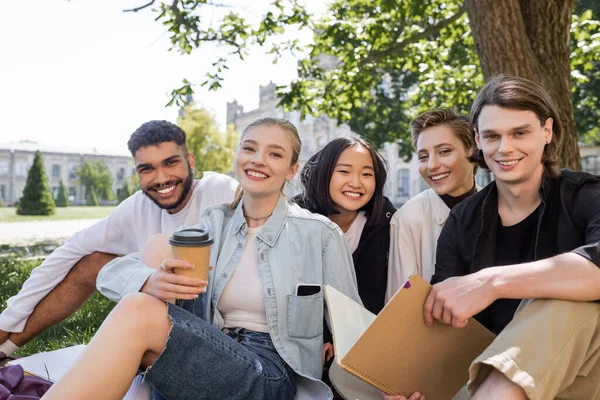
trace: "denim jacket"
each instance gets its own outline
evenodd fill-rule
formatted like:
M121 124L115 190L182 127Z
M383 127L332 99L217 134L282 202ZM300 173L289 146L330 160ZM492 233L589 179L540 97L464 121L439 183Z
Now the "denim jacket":
M310 296L296 296L297 284L308 284L331 285L360 304L352 258L343 234L338 226L325 217L319 216L290 203L282 196L279 200L272 215L256 237L258 265L265 303L267 322L272 341L280 356L298 375L296 399L332 399L331 390L319 380L322 372L323 318L326 313L323 291ZM240 204L234 211L226 204L208 208L197 226L208 230L215 239L211 249L211 264L214 268L210 272L205 305L207 320L219 328L223 328L223 319L217 308L218 300L229 279L239 264L245 246L247 226ZM138 291L153 270L139 262L137 256L133 255L116 260L106 265L98 276L97 286L101 293L116 301L128 293Z

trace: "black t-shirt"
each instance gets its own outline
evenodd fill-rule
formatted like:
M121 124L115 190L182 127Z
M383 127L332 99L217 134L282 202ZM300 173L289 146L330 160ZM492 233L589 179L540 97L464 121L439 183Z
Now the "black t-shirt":
M512 265L534 261L535 255L535 245L538 217L538 209L537 209L519 223L511 226L498 226L496 249L496 266ZM499 334L512 319L521 299L499 299L494 302L485 310L476 316L475 318L495 334Z

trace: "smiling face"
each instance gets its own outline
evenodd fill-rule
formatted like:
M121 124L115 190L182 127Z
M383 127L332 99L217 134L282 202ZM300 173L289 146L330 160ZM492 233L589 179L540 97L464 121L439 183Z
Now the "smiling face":
M514 184L528 181L534 179L540 179L544 169L542 162L542 157L545 145L552 140L552 127L553 121L550 117L542 124L534 112L527 110L517 110L488 105L482 109L478 119L478 131L476 137L477 146L482 152L486 163L494 175L497 181Z
M375 191L376 184L373 160L368 150L361 145L349 147L342 152L339 157L330 180L329 188L330 196L336 210L341 213L351 211L357 211L366 205L371 199Z
M445 124L440 124L425 129L419 134L416 144L419 172L428 185L439 195L447 194L455 197L464 194L473 188L474 182L474 165L468 159L468 150L460 139L453 133L451 128Z
M156 205L173 213L180 211L186 204L190 197L193 180L194 156L190 154L185 155L185 150L174 142L164 142L159 144L142 147L135 154L134 159L141 189Z
M236 176L238 181L246 194L259 197L279 196L282 188L287 180L292 179L299 168L297 163L292 164L293 146L291 134L280 127L276 126L259 125L244 134L236 159Z

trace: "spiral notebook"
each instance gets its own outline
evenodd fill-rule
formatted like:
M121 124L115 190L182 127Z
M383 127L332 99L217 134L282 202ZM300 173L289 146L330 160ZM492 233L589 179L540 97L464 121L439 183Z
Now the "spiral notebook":
M389 394L407 396L418 390L429 399L438 400L451 399L467 381L469 364L495 339L494 335L472 318L466 327L458 329L436 322L431 328L424 325L423 306L432 286L417 275L413 275L377 316L332 287L327 285L325 291L334 341L335 361L341 369L380 390ZM351 396L357 399L363 400L359 394ZM371 398L366 393L363 398Z

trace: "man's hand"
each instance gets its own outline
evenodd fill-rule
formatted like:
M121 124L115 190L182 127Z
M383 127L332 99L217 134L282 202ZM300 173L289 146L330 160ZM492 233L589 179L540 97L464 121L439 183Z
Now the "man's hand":
M453 277L434 285L424 305L424 315L426 326L433 326L434 319L446 324L458 328L466 326L469 318L475 315L490 305L496 298L491 281L492 281L492 268L482 270L476 273L459 277Z
M9 335L11 333L0 330L0 344L4 343L7 339L8 341Z
M382 392L382 398L385 400L426 400L426 397L419 392L414 392L411 396L407 398L408 397L397 395L399 396L388 395Z
M208 282L203 280L175 274L172 269L176 268L192 269L193 265L183 260L177 259L165 259L161 264L160 268L155 271L147 280L142 287L140 291L151 295L162 300L173 299L192 300L198 297L198 294L205 292Z

